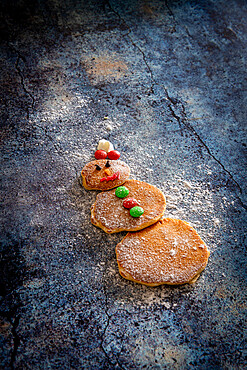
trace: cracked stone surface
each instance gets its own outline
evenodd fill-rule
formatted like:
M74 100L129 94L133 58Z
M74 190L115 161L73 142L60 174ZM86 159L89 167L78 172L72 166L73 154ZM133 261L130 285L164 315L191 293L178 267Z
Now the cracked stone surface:
M1 48L1 185L2 210L1 217L1 298L0 302L1 336L0 367L7 369L243 369L246 363L245 319L246 315L246 113L247 3L240 0L220 1L140 1L18 0L14 2L2 0L0 16ZM121 158L129 164L132 177L158 186L167 197L166 217L179 218L191 223L206 243L211 253L208 266L196 283L179 287L146 287L125 280L119 275L115 256L115 246L126 233L108 235L91 225L90 208L98 192L83 190L78 181L82 167L91 159L100 138L108 138L121 153Z

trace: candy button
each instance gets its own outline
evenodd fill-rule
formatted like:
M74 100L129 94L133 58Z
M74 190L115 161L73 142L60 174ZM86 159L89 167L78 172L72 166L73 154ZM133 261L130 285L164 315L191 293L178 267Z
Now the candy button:
M118 151L114 150L110 151L108 153L108 158L112 160L116 160L120 158L120 153Z
M103 150L97 150L95 153L95 158L98 159L106 159L107 157L107 152Z
M130 209L130 215L133 217L140 217L144 212L143 208L139 207L140 206L136 206Z
M128 209L130 209L138 205L138 202L133 198L126 198L123 202L123 206Z
M120 187L116 188L115 193L116 196L120 198L125 198L127 195L128 197L129 191L125 186L118 186Z

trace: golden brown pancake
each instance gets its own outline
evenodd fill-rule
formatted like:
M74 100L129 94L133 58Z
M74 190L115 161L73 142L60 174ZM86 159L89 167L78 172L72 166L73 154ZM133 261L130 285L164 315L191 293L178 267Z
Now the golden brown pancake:
M130 232L125 237L116 247L116 253L119 270L122 277L135 282L150 286L157 286L163 284L177 285L194 282L207 265L209 253L205 244L195 230L187 223L183 221L175 219L166 218L159 221L155 224L143 230L134 233Z
M99 160L95 160L88 163L83 168L81 173L83 186L88 190L108 190L117 187L121 185L129 178L130 170L128 165L124 162L120 160L115 160L101 159ZM117 176L117 178L111 180L109 177L114 177ZM106 167L107 162L109 163L110 167ZM103 181L99 181L104 178L106 179ZM96 169L100 167L100 170Z
M118 198L115 194L115 189L107 192L103 192L97 195L95 203L91 206L91 220L92 224L101 228L107 233L114 233L122 231L134 231L143 229L153 224L159 220L164 213L166 204L165 198L162 192L156 187L147 183L135 180L127 180L124 184L125 187L129 189L129 193L128 198L135 198L140 206L144 209L144 214L137 218L132 217L129 210L123 207L123 203L124 199Z

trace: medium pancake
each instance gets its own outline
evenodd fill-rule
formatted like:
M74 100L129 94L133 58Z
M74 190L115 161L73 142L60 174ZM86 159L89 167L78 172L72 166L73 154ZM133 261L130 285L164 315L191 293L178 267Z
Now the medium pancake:
M100 160L95 160L88 163L84 166L81 173L82 181L83 186L88 190L108 190L117 187L121 185L129 178L130 170L129 166L124 162L119 160L98 159ZM113 175L119 173L119 178L114 179L109 181L103 180L105 181L99 181L103 178L106 178ZM107 162L109 163L110 167L106 167ZM96 166L98 166L102 169L97 170ZM108 170L109 175L104 171Z
M101 228L108 233L114 233L122 231L134 231L143 229L153 224L159 220L164 213L166 204L164 195L158 188L147 183L135 180L127 180L124 185L129 191L128 198L135 198L140 206L144 209L144 214L137 218L131 217L129 210L123 207L123 203L124 199L118 198L115 194L115 189L107 192L103 192L97 195L95 203L91 206L91 220L92 224Z
M166 218L159 221L154 225L135 233L128 233L125 237L116 247L116 253L119 270L122 277L135 282L150 286L157 286L163 284L177 285L194 282L207 265L209 253L205 244L194 229L187 223L183 221L175 219Z

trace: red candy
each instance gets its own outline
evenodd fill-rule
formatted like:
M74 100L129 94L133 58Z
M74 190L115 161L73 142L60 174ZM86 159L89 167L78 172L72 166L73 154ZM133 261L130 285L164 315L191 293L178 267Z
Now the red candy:
M98 159L106 159L107 157L107 152L103 150L97 150L95 153L95 158Z
M120 177L120 172L118 171L111 176L104 177L100 179L100 182L106 181L109 182L107 181L112 181L116 179L119 179Z
M138 205L138 202L133 198L126 198L123 202L123 206L128 209L130 209Z
M108 153L108 158L111 160L116 160L120 158L120 153L118 151L114 150L113 150L109 152Z

